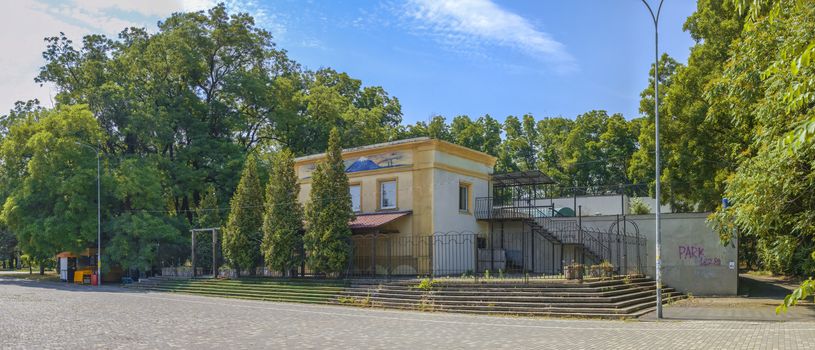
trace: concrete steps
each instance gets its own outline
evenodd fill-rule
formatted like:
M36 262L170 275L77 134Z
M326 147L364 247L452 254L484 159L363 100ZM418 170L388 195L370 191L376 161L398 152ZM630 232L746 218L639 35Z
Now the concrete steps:
M126 286L131 289L192 294L242 299L322 304L330 304L397 309L484 314L555 317L634 318L651 311L655 306L655 281L642 277L578 282L561 280L521 282L517 281L483 280L477 283L471 280L436 280L429 289L418 288L421 281L417 279L390 281L358 280L348 281L291 280L262 278L243 278L235 280L163 278L159 277L145 280ZM671 288L663 288L663 301L668 302L683 298L682 294Z
M128 285L127 288L153 291L170 292L256 300L278 301L325 304L332 303L338 294L344 289L345 285L340 283L326 283L302 281L280 281L260 279L223 280L211 279L187 279L165 278L152 278L147 280Z
M336 303L363 306L430 311L460 312L465 313L540 316L594 317L607 318L631 318L640 316L655 307L655 282L646 278L633 278L579 283L562 281L554 281L550 283L521 284L495 283L457 283L440 281L428 290L418 288L418 281L404 281L384 283L354 283L346 289L338 299ZM663 288L663 300L667 303L683 298L682 294L671 288Z

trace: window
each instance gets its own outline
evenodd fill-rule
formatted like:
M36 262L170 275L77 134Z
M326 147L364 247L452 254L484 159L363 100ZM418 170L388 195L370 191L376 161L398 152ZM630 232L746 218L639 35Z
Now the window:
M465 212L469 212L469 192L470 188L469 184L460 183L458 191L458 207L460 211Z
M355 185L350 185L349 188L351 198L352 206L352 212L361 212L362 208L361 207L361 185L357 184Z
M380 209L396 209L397 205L396 203L397 201L397 185L395 180L390 181L385 181L380 183Z

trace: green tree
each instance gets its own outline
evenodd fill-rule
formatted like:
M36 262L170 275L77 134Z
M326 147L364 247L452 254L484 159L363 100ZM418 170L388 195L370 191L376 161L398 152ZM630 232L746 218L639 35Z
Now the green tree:
M508 116L505 120L503 127L504 131L505 139L501 149L497 166L501 171L533 170L537 168L537 143L538 141L534 118L530 115L523 115L523 121L514 116Z
M230 202L230 210L223 234L223 250L224 256L236 270L250 270L257 266L261 256L260 247L262 236L261 232L263 223L263 192L258 176L258 171L255 156L250 154L247 158L239 184Z
M266 200L263 227L263 251L266 264L270 269L283 272L287 276L298 267L303 260L302 252L303 246L303 210L298 200L298 196L300 188L294 168L294 159L292 153L285 148L274 155L270 178L266 190Z
M753 3L746 11L750 13L750 20L744 27L740 38L731 48L731 57L709 98L709 103L723 115L729 116L735 125L743 125L749 130L743 134L749 141L747 148L736 156L737 170L727 178L724 194L733 204L731 208L718 210L712 217L723 240L729 241L734 232L739 232L739 242L754 241L760 266L779 273L806 275L815 274L815 260L811 257L815 249L815 229L812 224L815 213L815 201L810 191L815 185L815 175L812 170L815 165L815 146L805 140L798 145L788 143L788 136L815 114L815 106L811 103L800 104L790 97L790 92L800 88L806 89L806 82L815 80L815 66L798 63L796 54L815 40L815 3L786 0L769 5L761 1ZM755 10L762 6L769 6L762 10Z
M40 265L61 251L82 251L96 242L97 236L96 207L96 155L75 142L95 144L103 137L96 121L86 106L65 107L49 110L40 110L28 113L12 124L0 147L2 173L4 178L4 191L8 191L2 210L2 219L9 230L15 234L21 250ZM111 180L106 177L104 182L109 185Z
M354 217L352 210L348 181L343 160L339 134L338 129L332 129L330 133L326 159L318 164L312 175L310 198L306 211L307 230L303 240L309 266L316 271L337 274L346 268L350 252L350 239L351 231L348 225Z

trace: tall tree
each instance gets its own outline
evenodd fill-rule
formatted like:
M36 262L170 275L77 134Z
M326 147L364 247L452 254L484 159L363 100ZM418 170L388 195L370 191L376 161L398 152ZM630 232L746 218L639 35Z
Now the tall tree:
M335 274L342 272L346 268L350 252L350 239L351 231L348 225L354 217L352 210L348 181L343 160L339 132L336 128L331 130L325 160L320 162L312 175L310 198L306 211L307 230L303 240L307 254L307 261L312 270Z
M247 158L239 184L230 202L230 211L223 234L223 246L224 256L239 273L243 270L250 270L257 265L261 257L260 246L262 238L261 230L263 223L263 194L258 175L257 163L254 155L250 154Z
M302 251L303 247L303 210L298 200L298 196L300 188L294 168L294 158L290 150L284 149L274 155L270 177L266 190L266 197L263 227L263 251L266 263L269 268L288 275L299 266L303 259Z
M96 201L96 154L81 146L75 142L96 144L103 138L99 126L86 106L65 106L52 110L41 110L26 114L11 126L0 147L2 173L4 177L4 192L8 191L2 210L2 220L10 231L15 233L20 248L36 262L41 263L63 250L81 252L97 241ZM104 174L103 180L107 185L111 184L110 178Z
M815 42L815 3L808 1L782 0L772 4L761 1L751 3L747 8L750 18L739 39L730 48L731 56L707 101L720 116L729 118L734 125L748 129L741 135L749 140L747 147L736 155L737 169L727 177L724 194L733 204L732 208L718 210L713 218L723 239L729 240L737 228L740 242L755 243L760 267L780 273L810 275L815 274L815 227L811 224L815 218L815 197L811 194L815 185L815 143L806 141L805 136L799 144L788 143L790 135L795 135L797 128L815 115L815 101L806 95L807 84L815 83L815 66L798 63L802 50ZM811 100L802 103L791 96L800 88L805 94L798 97Z

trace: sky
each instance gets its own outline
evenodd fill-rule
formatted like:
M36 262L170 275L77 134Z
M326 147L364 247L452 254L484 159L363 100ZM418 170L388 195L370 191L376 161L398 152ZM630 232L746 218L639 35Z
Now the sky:
M639 93L648 85L648 70L654 59L653 22L640 0L526 1L490 0L320 0L225 1L231 11L247 12L254 16L258 25L270 31L278 47L287 50L289 57L310 69L329 67L361 80L365 86L380 86L401 101L404 123L425 121L435 114L449 118L464 114L475 118L487 114L501 120L510 115L532 114L537 118L561 116L571 118L588 111L598 109L622 114L628 119L639 117ZM136 26L155 32L157 22L174 12L204 10L215 5L213 0L25 0L0 2L0 67L0 115L10 109L15 101L37 98L46 106L52 106L53 86L35 84L34 79L44 62L41 55L46 46L42 38L63 32L77 44L85 34L100 33L113 37L125 27ZM665 0L660 20L660 49L684 64L694 41L681 27L696 6L692 0ZM654 6L659 0L648 0Z

